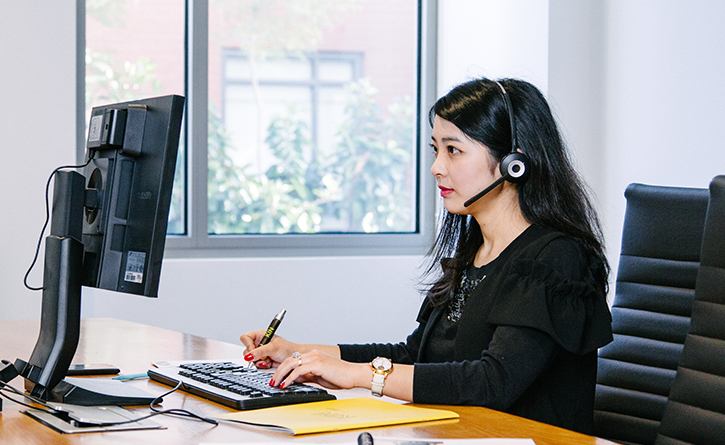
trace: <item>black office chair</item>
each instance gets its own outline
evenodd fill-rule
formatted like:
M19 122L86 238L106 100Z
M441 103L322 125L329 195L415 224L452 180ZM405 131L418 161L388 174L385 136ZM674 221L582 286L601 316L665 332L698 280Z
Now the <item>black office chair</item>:
M627 203L612 312L614 341L599 351L594 421L594 435L619 442L650 445L654 443L688 330L700 255L702 236L709 195L708 189L666 187L631 184L625 191Z
M702 245L701 261L697 281L690 325L677 373L666 407L657 439L656 445L693 444L709 445L725 444L725 176L718 176L710 183L710 198Z

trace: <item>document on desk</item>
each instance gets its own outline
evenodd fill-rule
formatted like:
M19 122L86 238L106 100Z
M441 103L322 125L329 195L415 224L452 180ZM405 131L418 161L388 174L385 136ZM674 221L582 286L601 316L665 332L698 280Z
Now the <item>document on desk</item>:
M296 435L392 425L459 418L458 414L451 411L403 405L365 397L306 403L230 413L219 417L221 420L237 422L245 425L278 431Z

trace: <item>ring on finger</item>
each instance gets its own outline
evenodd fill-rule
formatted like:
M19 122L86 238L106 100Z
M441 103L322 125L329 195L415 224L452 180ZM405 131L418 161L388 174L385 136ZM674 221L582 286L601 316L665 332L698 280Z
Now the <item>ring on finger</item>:
M294 352L292 355L293 358L297 358L298 362L298 367L301 366L302 366L302 361L301 354L298 352Z

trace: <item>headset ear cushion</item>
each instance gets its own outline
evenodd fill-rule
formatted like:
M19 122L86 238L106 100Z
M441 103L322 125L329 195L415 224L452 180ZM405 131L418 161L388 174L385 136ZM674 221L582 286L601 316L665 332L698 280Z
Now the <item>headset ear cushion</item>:
M508 174L507 180L512 183L523 183L528 177L530 172L529 169L529 161L526 155L520 152L512 152L503 157L500 163L500 171L502 176L507 176Z

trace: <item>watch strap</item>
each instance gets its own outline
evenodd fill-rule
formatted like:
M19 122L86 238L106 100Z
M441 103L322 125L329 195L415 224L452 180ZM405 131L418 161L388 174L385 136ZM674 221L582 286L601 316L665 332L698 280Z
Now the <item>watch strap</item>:
M373 376L371 382L371 390L373 395L379 397L383 395L382 393L385 382L387 375L373 372Z

